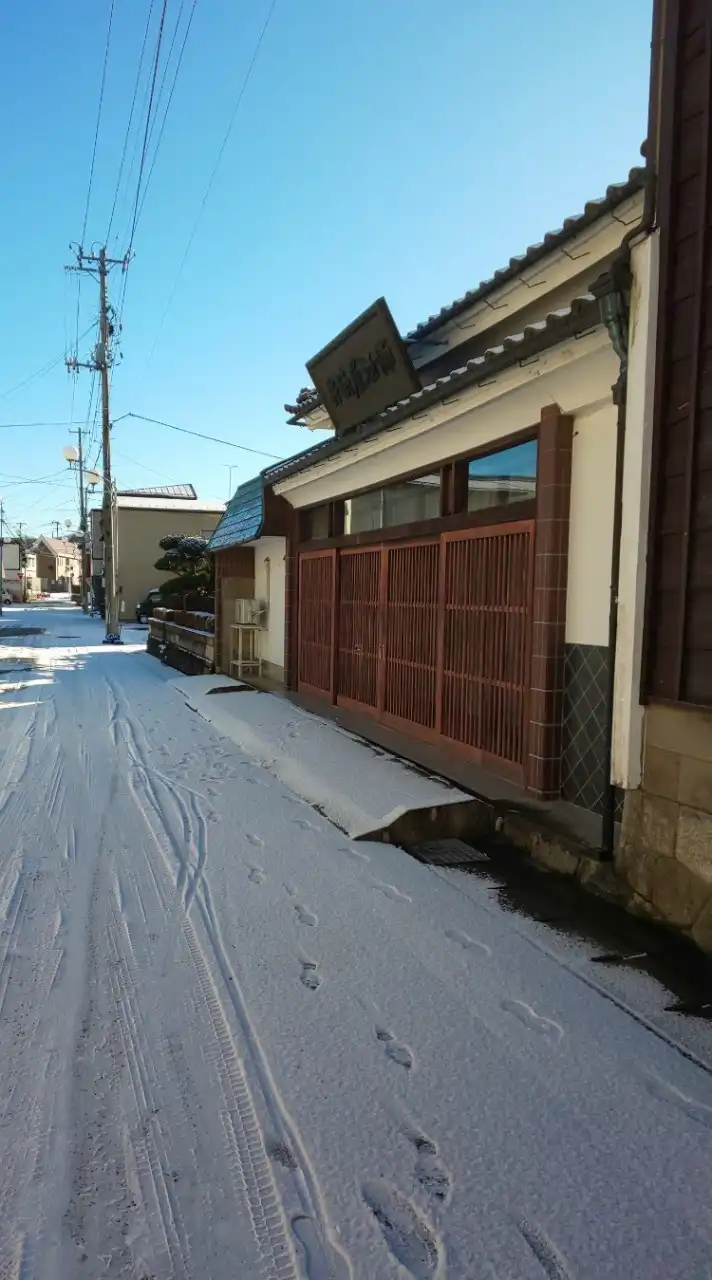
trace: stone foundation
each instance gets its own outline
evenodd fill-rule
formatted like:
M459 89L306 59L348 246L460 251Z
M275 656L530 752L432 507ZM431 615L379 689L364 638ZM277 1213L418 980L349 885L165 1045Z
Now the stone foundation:
M635 892L630 909L659 920L687 934L703 950L712 954L712 713L674 707L649 706L646 711L645 740L642 789L626 794L621 838L615 866L619 874Z

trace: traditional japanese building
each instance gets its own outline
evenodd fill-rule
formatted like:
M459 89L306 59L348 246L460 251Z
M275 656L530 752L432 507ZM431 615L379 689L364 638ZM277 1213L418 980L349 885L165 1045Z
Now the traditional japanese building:
M641 167L493 276L401 338L383 299L352 323L308 365L315 386L289 408L291 423L330 430L330 437L264 474L295 512L287 559L286 670L290 687L365 716L510 779L540 799L560 799L607 817L610 830L622 800L611 784L612 696L618 499L623 473L621 398L627 398L621 368L633 363L636 395L647 351L634 350L650 307L650 253L628 249L644 220L646 170Z

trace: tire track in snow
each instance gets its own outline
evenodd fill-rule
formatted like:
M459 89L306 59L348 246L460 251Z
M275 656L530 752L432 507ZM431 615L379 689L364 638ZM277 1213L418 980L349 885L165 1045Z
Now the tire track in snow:
M3 923L4 945L0 959L0 1025L2 1018L6 997L11 976L16 940L22 920L22 913L26 896L24 875L15 859L14 866L16 873L3 912Z
M109 981L121 1016L119 1022L119 1032L123 1045L137 1116L145 1118L139 1135L132 1140L136 1169L144 1190L144 1200L154 1203L173 1277L191 1280L193 1273L188 1238L170 1178L165 1173L168 1163L157 1101L157 1071L136 992L135 966L132 944L124 921L118 918L115 904L108 922L108 942L115 961L109 968ZM125 947L121 947L118 936L124 934Z
M140 777L151 807L168 837L179 867L176 885L184 910L190 909L206 865L208 853L208 837L207 820L197 802L200 796L189 788L183 788L190 797L189 804L184 803L172 781L151 767L146 758L147 747L145 733L131 715L127 704L121 706L122 694L106 676L110 707L109 721L112 740L117 747L123 742L129 756L130 764ZM181 836L171 831L165 810L153 779L153 775L161 779L175 805L182 828ZM136 796L137 807L143 808L140 801Z
M288 1215L274 1183L265 1143L227 1017L205 953L188 913L183 913L182 934L192 958L220 1048L228 1055L224 1065L235 1097L233 1116L239 1116L239 1125L229 1122L237 1152L254 1124L261 1157L260 1169L275 1189L276 1207L271 1214L270 1223L277 1217L282 1225L289 1215L292 1231L304 1256L308 1280L350 1280L351 1264L332 1235L318 1182L302 1142L285 1109L252 1022L240 984L232 965L213 908L203 866L195 877L195 889L192 895L208 945L247 1049L242 1059L248 1062L276 1140L295 1153L298 1167L290 1176L295 1208ZM147 793L148 808L136 797L137 806L162 853L165 845L151 825L150 812L154 815L171 848L180 871L187 859L180 838L193 829L187 806L177 787L162 775L162 780L182 828L178 834L152 779L145 734L121 694L107 680L126 731L126 746ZM280 1280L297 1276L291 1245L289 1251L291 1272L277 1271ZM245 1118L244 1107L249 1103L251 1115Z
M263 1137L248 1086L217 991L191 922L186 918L184 925L184 936L215 1035L213 1052L224 1099L223 1124L230 1155L229 1165L237 1197L240 1189L247 1202L253 1233L270 1275L281 1280L298 1280L293 1251L289 1242L285 1215L269 1162Z
M4 779L0 796L0 818L7 822L7 812L13 799L19 796L20 789L24 781L30 765L31 751L36 734L38 706L32 707L32 715L29 722L16 718L15 723L17 727L6 743L3 755L3 765L6 760L10 761L8 768L3 768Z
M65 802L63 746L59 740L53 703L43 702L42 733L38 733L37 707L32 707L32 719L17 718L23 737L12 734L6 748L14 751L0 808L0 824L9 832L17 850L9 855L0 875L0 916L2 920L2 956L0 960L0 1012L4 1041L2 1123L22 1133L6 1148L0 1178L0 1245L5 1257L13 1257L6 1274L30 1278L38 1274L46 1225L45 1183L56 1142L56 1051L51 1046L56 1013L55 994L62 980L65 955L64 917L57 905L57 896L66 897L61 876L38 868L52 857L57 828ZM26 833L46 824L43 841L36 850ZM23 851L28 842L34 855L34 872ZM38 781L37 802L28 804L28 793Z

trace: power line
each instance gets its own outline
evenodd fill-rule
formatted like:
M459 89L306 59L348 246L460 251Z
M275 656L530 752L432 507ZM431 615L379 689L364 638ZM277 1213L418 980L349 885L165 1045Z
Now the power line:
M7 398L33 381L45 375L58 365L64 361L66 353L66 348L61 353L50 361L40 369L6 391L0 394L0 400ZM92 323L83 334L79 335L78 341L81 341L95 327Z
M55 358L40 369L12 387L0 395L0 399L4 399L9 397L17 391L21 389L36 379L45 375L64 360L65 356L65 350L59 356Z
M89 402L87 412L85 427L85 431L87 435L86 454L90 452L96 442L98 414L98 399L94 409L94 417L90 428L90 421L92 414L92 408L93 400L97 385L96 375L94 374L91 380Z
M7 487L8 481L22 484L31 483L43 483L58 476L67 474L64 468L60 470L45 476L29 478L12 473L0 473L3 478L2 483Z
M159 323L157 334L147 360L148 366L156 348L160 334L178 288L181 278L225 151L232 133L238 114L277 4L277 0L271 0L266 17L240 88L234 109L224 136L192 229L175 280Z
M99 100L92 155L82 234L82 245L85 240L88 220L94 172L100 127L106 79L114 11L115 0L111 0L109 19L106 40L103 67L100 88Z
M172 102L185 51L197 6L197 0L193 0L180 50L178 55L172 83L159 131L138 213L137 224L141 217L165 129L167 118ZM166 74L184 6L186 0L182 1L173 38L164 70L164 75L159 94L159 103L161 98ZM151 128L151 137L154 135Z
M164 67L156 103L156 111L152 112L153 102L168 0L164 0L162 8L153 67L153 72L147 109L145 131L129 237L129 242L126 254L124 277L117 311L120 324L123 318L128 282L128 268L137 227L141 215L163 133L192 20L191 14L176 68L173 84L160 129L158 140L142 195L141 188L142 178L149 145L153 135L158 108L163 94L168 68L177 36L185 1L182 0ZM193 11L198 1L194 0Z
M130 255L136 228L141 187L148 145L153 103L166 15L168 0L163 0L155 51L145 129L140 161L133 215L129 244L126 256Z
M155 0L150 1L134 88L132 100L119 169L118 177L114 196L106 239L107 244L110 236L117 205L129 141L143 65Z
M162 479L167 481L172 484L179 483L174 478L167 475L163 472L159 471L144 464L124 453L114 449L114 455L119 457L139 468Z
M82 425L82 419L76 420L60 421L28 422L0 423L0 429L24 429L64 427L69 427Z
M180 427L168 422L129 412L113 420L112 425L127 418L131 418L162 426L184 434L237 449L246 452L273 460L280 461L280 456L262 451L209 435Z

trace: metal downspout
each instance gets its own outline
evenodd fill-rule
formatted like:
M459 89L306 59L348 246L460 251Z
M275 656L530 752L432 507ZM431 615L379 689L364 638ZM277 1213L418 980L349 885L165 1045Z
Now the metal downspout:
M627 349L620 353L620 375L613 389L613 398L618 407L614 495L613 540L611 558L611 573L608 646L609 657L607 715L604 755L604 799L602 812L600 857L604 861L613 861L615 851L616 789L611 777L613 738L616 655L617 642L623 491L626 434L627 386ZM605 322L604 298L611 288L618 293L619 309L623 304L626 335L629 327L629 297L625 288L621 289L621 272L625 278L630 278L630 249L633 241L650 233L655 225L657 194L657 159L659 128L659 103L664 36L666 0L655 0L651 36L651 67L647 137L642 149L647 168L642 217L639 224L625 234L608 276L608 290L604 281L597 282L599 289L593 288L601 302L602 316Z

